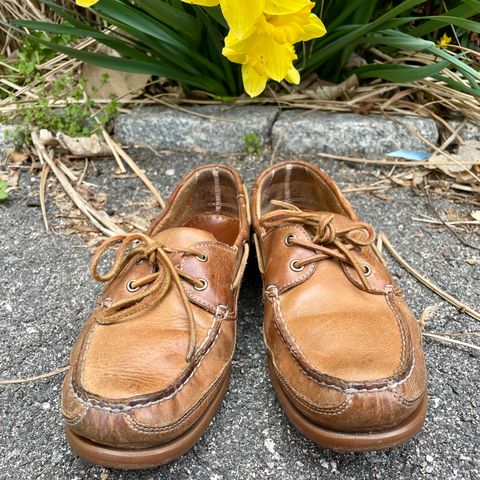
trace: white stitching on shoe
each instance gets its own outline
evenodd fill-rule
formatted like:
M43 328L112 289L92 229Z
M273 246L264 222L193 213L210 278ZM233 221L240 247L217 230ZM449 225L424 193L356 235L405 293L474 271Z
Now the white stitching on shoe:
M183 424L187 422L195 413L202 403L217 393L216 388L225 378L225 374L228 369L228 365L227 364L221 372L219 376L207 389L202 396L183 416L169 424L162 426L151 426L140 423L137 419L133 417L131 412L124 412L123 417L132 429L145 434L155 434L168 432L179 428Z
M88 334L88 336L87 341L85 345L81 363L80 366L80 380L83 385L84 381L84 368L86 361L87 354L93 337L93 334L96 329L98 325L98 323L94 322Z
M331 406L322 406L315 404L310 403L304 396L297 392L295 388L285 379L273 362L272 363L277 377L284 387L289 391L291 395L295 397L297 401L310 410L316 413L323 415L336 415L341 413L347 409L351 403L353 396L348 394L343 401L337 405Z
M385 292L384 296L387 304L394 315L396 320L399 331L400 331L402 344L401 360L400 364L395 373L396 374L403 370L405 365L406 357L405 359L406 353L406 349L405 330L403 326L398 312L394 304L390 298L390 295L393 295L394 287L391 285L385 285Z

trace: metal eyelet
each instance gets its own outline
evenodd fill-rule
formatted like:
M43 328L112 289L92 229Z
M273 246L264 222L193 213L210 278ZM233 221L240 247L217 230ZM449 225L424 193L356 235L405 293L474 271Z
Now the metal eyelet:
M145 262L146 259L145 258L141 258L135 262L135 265L139 265Z
M294 234L290 233L288 234L287 234L284 240L285 245L289 247L293 246L292 242L291 244L291 239L297 237Z
M207 262L209 257L208 258L208 254L204 253L200 254L202 255L195 256L197 257L195 258L201 262Z
M299 267L297 265L299 261L298 259L295 259L290 262L290 267L292 271L298 272L302 271L305 267L305 265L303 265Z
M194 285L194 289L198 291L202 291L206 289L208 287L208 283L207 280L202 278L203 279L199 279L199 282L202 284L199 286Z
M370 266L366 264L363 265L364 271L364 276L368 277L369 276L372 274L372 270Z
M134 280L132 280L128 282L126 286L127 291L133 293L139 290L140 288L141 287L133 288L132 285L134 282Z

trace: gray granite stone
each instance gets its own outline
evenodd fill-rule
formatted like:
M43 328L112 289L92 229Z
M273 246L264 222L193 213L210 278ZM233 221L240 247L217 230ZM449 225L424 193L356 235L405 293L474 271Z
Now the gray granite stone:
M253 106L240 107L226 106L202 106L189 108L191 113L164 107L139 109L119 117L115 125L115 135L124 145L148 145L157 149L180 151L185 150L204 151L214 153L235 153L244 152L246 147L245 136L250 133L255 133L263 146L267 143L273 123L279 112L276 107L264 107L260 108Z
M5 158L8 153L13 147L13 146L12 142L7 139L5 135L8 131L12 129L12 127L11 126L3 125L0 124L0 165L4 163L5 159Z
M459 136L465 141L480 141L480 126L475 124L471 122L467 122L464 126L459 132ZM462 120L452 120L448 123L454 130L458 129L462 123ZM450 136L450 132L444 130L444 136L446 137Z
M377 115L370 115L366 116L355 114L339 113L312 112L297 110L282 112L275 123L272 132L272 143L279 153L307 158L314 157L316 152L327 153L338 155L348 155L372 159L381 158L387 153L401 149L420 151L430 151L430 149L405 126L415 129L424 137L434 144L438 143L439 133L436 122L430 119L415 117L397 117L393 120Z

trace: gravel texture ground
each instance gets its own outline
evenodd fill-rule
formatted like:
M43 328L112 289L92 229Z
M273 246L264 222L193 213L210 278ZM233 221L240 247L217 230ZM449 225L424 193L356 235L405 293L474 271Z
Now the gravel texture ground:
M425 347L429 376L429 408L425 428L417 437L404 446L384 452L339 454L317 447L294 430L280 409L267 375L265 350L261 332L262 320L261 285L253 254L247 270L240 302L238 342L230 388L220 411L204 436L188 454L173 463L150 471L126 472L107 470L83 462L72 453L65 441L59 409L61 375L42 381L0 387L0 479L103 479L304 479L433 478L480 479L480 404L478 393L480 378L478 352L425 339ZM24 173L19 191L0 207L0 277L2 288L0 299L0 378L8 378L32 375L66 365L72 344L95 300L99 287L88 274L89 253L79 237L45 233L39 208L30 198L38 188L38 178ZM474 308L480 309L480 264L471 265L465 260L480 257L479 251L462 246L448 231L412 221L412 217L431 213L425 198L405 188L391 188L388 193L391 199L381 199L364 192L347 194L363 218L385 232L404 257L429 278ZM438 308L425 329L434 332L480 332L480 324L447 304L389 260L390 265L417 317L428 306L437 304ZM191 167L217 159L197 154L177 154L158 158L147 152L136 151L135 158L165 196ZM100 190L109 193L109 207L117 211L133 210L149 196L137 179L117 180L112 178L113 162L99 161L97 165L102 173L94 179ZM321 164L341 186L374 180L377 168L359 168L326 160ZM268 162L262 158L222 158L237 167L249 185ZM461 208L446 201L437 201L438 209ZM55 226L56 209L50 206L49 215ZM479 344L480 337L471 336L462 339Z

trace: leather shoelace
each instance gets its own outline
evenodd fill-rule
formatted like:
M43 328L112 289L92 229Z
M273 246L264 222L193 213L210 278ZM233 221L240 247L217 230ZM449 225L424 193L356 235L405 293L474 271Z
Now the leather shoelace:
M288 240L289 244L312 250L316 253L303 261L297 261L295 267L300 269L309 264L329 258L335 258L352 266L355 270L365 288L371 289L364 268L350 251L354 249L360 249L369 245L374 241L375 233L371 225L361 222L353 223L347 227L339 229L333 225L334 214L327 214L323 212L306 212L291 204L283 201L271 200L272 204L281 208L264 215L259 221L264 228L273 228L287 223L300 224L314 229L312 241L303 240L292 237Z
M201 257L205 254L197 249L189 248L177 248L167 247L154 239L142 233L132 233L124 235L115 236L104 241L93 256L90 269L92 275L97 281L105 283L114 280L134 257L138 257L138 263L147 260L152 268L152 273L129 283L132 292L139 291L121 300L109 304L102 312L100 323L105 324L111 324L146 307L156 304L164 297L173 281L176 286L188 317L189 327L189 346L187 354L187 361L191 360L195 352L197 336L196 326L192 308L181 281L182 278L197 287L203 286L201 280L191 276L174 265L168 254L176 253L193 255ZM112 265L108 273L102 274L98 271L98 264L105 253L114 247L119 244ZM136 309L128 308L137 305L149 296L148 306L144 303ZM126 308L128 313L122 315ZM150 285L144 289L138 289Z

